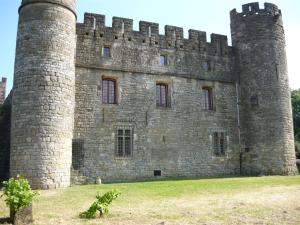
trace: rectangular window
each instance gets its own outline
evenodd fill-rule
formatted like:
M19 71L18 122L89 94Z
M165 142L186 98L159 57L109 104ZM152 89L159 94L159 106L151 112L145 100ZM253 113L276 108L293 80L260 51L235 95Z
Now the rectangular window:
M117 144L116 155L119 157L127 157L132 155L133 143L133 129L129 128L119 128L117 131Z
M226 136L224 132L214 132L213 135L213 145L214 155L217 156L225 156L225 154L227 147L227 140Z
M105 57L110 57L111 56L110 47L103 47L102 52L102 56Z
M160 55L160 65L167 65L167 57L164 55Z
M157 84L156 85L156 105L159 107L167 107L168 105L168 85L159 83Z
M84 141L80 139L73 139L72 142L72 165L73 169L78 170L83 165L84 151Z
M116 104L116 81L112 79L106 78L102 80L102 103L107 104Z
M211 61L208 60L208 61L203 62L203 69L206 71L211 71Z
M202 90L203 109L206 110L213 110L213 89L210 87L203 87Z

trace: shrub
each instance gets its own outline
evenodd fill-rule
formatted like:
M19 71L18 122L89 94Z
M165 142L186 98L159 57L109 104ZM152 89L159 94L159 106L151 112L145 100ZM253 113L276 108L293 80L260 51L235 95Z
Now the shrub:
M120 192L116 190L115 190L108 192L101 196L100 194L97 194L96 199L96 201L92 204L88 210L81 213L79 214L80 218L83 218L88 219L95 218L96 216L97 211L99 211L101 217L109 211L109 206L113 200L117 198L120 194Z
M31 190L30 184L29 184L28 180L18 175L16 178L11 178L7 181L4 181L2 191L3 189L3 194L1 197L5 196L5 201L8 207L16 213L19 209L24 208L30 205L34 199L38 194L37 192Z

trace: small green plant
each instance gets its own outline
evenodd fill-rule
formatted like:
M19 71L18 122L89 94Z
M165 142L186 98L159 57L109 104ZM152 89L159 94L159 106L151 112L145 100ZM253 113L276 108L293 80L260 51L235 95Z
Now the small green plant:
M91 218L95 218L96 216L97 211L99 211L101 217L105 214L109 212L109 206L112 202L115 199L121 194L119 191L115 190L108 192L101 196L100 194L97 194L96 199L96 201L92 204L88 210L81 213L79 214L80 218L91 219Z
M29 184L28 180L19 175L18 174L16 178L11 178L7 181L3 181L3 189L2 187L3 194L1 197L5 196L5 201L8 207L16 213L19 209L24 208L30 205L38 194L37 192L31 190L30 184Z

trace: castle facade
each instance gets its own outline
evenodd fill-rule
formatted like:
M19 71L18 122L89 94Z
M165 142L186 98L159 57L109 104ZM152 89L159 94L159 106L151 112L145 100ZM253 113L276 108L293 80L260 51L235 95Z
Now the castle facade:
M261 9L258 3L244 4L241 12L230 11L232 46L228 46L227 37L219 34L211 34L211 42L207 42L206 32L189 29L189 39L184 38L182 27L165 26L165 35L159 34L159 23L139 21L139 31L134 31L132 19L114 17L112 27L105 26L105 16L86 12L83 23L76 23L75 0L23 0L19 12L19 19L12 104L10 162L10 176L18 174L26 176L34 187L43 189L70 186L70 177L85 182L93 182L99 179L108 182L125 180L152 179L158 177L193 177L250 174L270 174L291 175L297 173L295 158L291 105L286 62L285 43L281 12L275 4L265 3Z

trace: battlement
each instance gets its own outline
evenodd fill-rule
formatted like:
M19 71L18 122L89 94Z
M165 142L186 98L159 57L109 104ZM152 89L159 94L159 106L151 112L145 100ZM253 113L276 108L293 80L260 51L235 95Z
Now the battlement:
M228 51L228 40L226 35L211 34L211 43L207 42L206 32L190 29L188 32L188 39L184 38L184 31L182 27L166 25L163 36L159 34L159 24L154 22L142 21L139 22L139 30L137 31L133 30L133 21L132 19L117 17L113 17L111 27L105 25L105 16L100 14L85 13L83 23L77 23L77 35L86 38L99 38L118 39L123 39L132 41L136 43L147 44L163 48L176 48L184 50L196 50L212 52L214 54L220 54L227 55Z
M261 15L270 16L274 17L275 16L280 16L281 14L281 10L277 8L279 7L277 5L270 3L264 3L264 7L260 9L259 2L252 2L254 3L250 3L242 5L242 12L238 13L236 9L234 9L230 11L230 15L231 19L234 19L236 17L245 17Z

